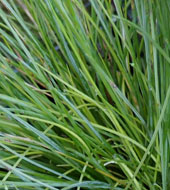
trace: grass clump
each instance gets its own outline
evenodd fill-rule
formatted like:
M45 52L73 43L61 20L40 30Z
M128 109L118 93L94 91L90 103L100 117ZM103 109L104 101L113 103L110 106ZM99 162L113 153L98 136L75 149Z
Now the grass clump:
M121 0L93 0L89 1L73 0L1 0L0 5L0 116L0 189L44 190L70 189L81 190L85 189L140 190L168 190L170 186L169 175L169 155L170 95L170 29L169 20L170 2L166 0L159 1Z

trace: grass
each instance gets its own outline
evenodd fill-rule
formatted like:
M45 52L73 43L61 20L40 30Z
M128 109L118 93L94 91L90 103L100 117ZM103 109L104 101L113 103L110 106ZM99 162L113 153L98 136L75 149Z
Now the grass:
M168 0L155 1L125 0L93 0L89 1L71 0L1 0L0 5L0 180L0 189L9 190L35 190L66 190L70 189L81 190L85 189L132 190L168 190L170 186L169 176L170 172L170 134L169 130L170 120L170 32L169 18L170 4Z

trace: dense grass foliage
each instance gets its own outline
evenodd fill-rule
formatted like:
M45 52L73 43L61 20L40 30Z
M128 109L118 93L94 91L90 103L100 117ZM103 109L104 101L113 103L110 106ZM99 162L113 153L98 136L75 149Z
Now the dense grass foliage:
M75 0L0 0L0 7L0 180L0 189L5 190L58 190L66 190L71 189L78 190L93 189L100 190L104 189L111 190L168 190L170 186L170 129L170 26L169 22L170 6L170 0L93 0L89 1Z

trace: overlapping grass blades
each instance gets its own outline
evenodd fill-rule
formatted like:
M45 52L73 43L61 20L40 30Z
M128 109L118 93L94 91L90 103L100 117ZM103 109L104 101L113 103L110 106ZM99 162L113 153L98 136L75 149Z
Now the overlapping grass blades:
M170 27L169 22L170 2L166 0L159 1L121 0L93 0L89 1L73 0L1 0L0 5L0 150L0 189L47 189L74 189L78 190L89 189L111 189L168 190L170 186L169 175L169 148L170 142L169 138L170 112Z

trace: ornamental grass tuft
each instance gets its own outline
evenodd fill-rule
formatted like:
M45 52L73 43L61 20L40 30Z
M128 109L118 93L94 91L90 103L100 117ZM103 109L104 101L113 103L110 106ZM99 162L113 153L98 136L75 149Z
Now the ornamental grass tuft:
M170 55L170 25L169 21L170 5L170 0L88 0L0 0L0 7L0 190L103 190L170 190L170 184Z

